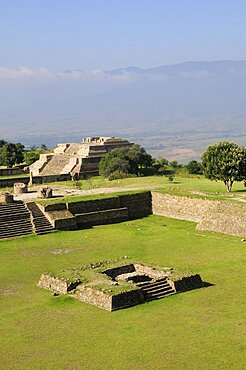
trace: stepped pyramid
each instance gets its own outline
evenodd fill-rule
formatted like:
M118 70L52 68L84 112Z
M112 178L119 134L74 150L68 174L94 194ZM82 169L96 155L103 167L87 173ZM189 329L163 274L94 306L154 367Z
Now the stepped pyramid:
M33 163L30 167L30 171L33 176L67 175L71 175L72 178L83 178L87 175L98 175L98 166L102 157L110 151L114 149L127 146L132 145L129 141L123 139L112 137L88 137L83 139L81 143L70 143L58 144L58 145L51 154L41 154L39 160Z

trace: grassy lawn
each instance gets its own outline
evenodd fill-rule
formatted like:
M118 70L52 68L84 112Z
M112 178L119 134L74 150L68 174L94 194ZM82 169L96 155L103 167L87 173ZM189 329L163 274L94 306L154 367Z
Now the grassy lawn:
M1 176L0 177L1 180L7 179L18 178L29 178L29 175L25 174L17 174L17 175Z
M113 198L118 196L121 195L138 194L146 191L137 190L133 190L131 191L127 191L108 193L101 193L97 194L80 196L70 195L62 197L43 199L38 199L37 202L43 205L53 204L62 203L69 203L82 201L87 200L93 200L102 199Z
M203 175L191 176L175 176L174 181L170 182L166 176L156 176L136 177L117 180L110 181L99 176L94 177L88 180L73 181L59 182L54 183L54 185L64 185L83 190L87 190L95 188L114 187L140 187L152 189L152 188L177 189L182 189L202 191L210 193L219 193L226 194L225 185L220 181L213 181L206 179ZM232 195L233 193L244 192L246 193L246 189L242 181L239 183L235 182L233 186Z
M211 199L234 201L246 201L246 188L242 182L238 183L234 183L232 192L227 194L224 184L221 182L211 181L202 176L191 176L187 177L176 176L174 181L170 182L166 177L160 176L138 177L109 181L98 176L88 180L60 182L50 184L56 188L65 187L63 186L84 190L88 190L102 188L122 188L123 191L126 187L128 190L137 188L145 190L154 190L173 195L190 196L188 197ZM89 195L89 199L101 198L104 195ZM61 199L48 200L48 203L57 202L61 202ZM66 197L69 201L73 200L75 196L71 195ZM78 199L84 199L84 196Z
M25 237L13 240L0 242L1 333L0 361L0 369L162 369L244 369L243 337L245 333L245 313L243 284L245 280L245 245L239 238L216 233L196 231L194 223L160 217L152 215L144 219L112 225L100 226L85 230L69 232L57 232L50 235ZM203 279L216 285L209 287L191 291L123 310L111 313L65 296L53 297L50 292L37 288L36 285L42 272L56 270L80 264L113 259L126 255L146 263L200 273ZM205 180L200 180L206 187Z
M123 192L125 187L127 191L134 189L157 190L166 193L176 195L180 195L192 197L200 197L209 199L230 200L236 201L241 200L246 200L246 188L242 182L238 183L234 183L233 188L231 193L226 193L224 184L220 181L211 181L200 175L180 176L176 175L173 182L170 182L166 176L159 176L136 177L110 181L99 176L94 177L88 180L72 181L56 182L48 184L44 184L44 186L50 186L56 189L63 188L61 189L82 190L90 190L104 188L121 188ZM34 185L29 189L34 191L42 186L40 185ZM0 191L13 191L13 188L1 188ZM74 196L68 196L71 202ZM89 197L94 199L95 195Z
M190 187L192 190L195 183L195 189L203 190L212 191L220 191L225 192L223 183L219 182L213 182L205 178L201 175L193 176L175 176L174 181L170 182L166 176L155 176L135 177L116 180L110 181L100 176L96 176L91 178L87 180L73 181L59 182L55 182L54 185L63 185L65 184L69 186L85 190L96 188L113 187L134 187L138 186L151 188L156 187L168 186L177 187ZM243 189L243 185L239 184L240 189Z

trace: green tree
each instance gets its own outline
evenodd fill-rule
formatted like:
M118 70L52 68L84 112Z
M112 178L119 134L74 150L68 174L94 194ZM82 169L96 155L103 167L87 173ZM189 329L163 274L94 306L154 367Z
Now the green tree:
M129 173L130 169L130 167L129 162L125 159L124 159L117 157L112 157L108 160L105 160L105 166L101 165L100 169L100 174L106 177L108 177L112 174L116 172L116 171L122 173Z
M189 162L186 167L188 171L189 174L201 174L203 173L203 169L201 163L197 162L199 161L194 160L190 162Z
M40 156L38 152L36 151L29 151L24 154L24 160L27 166L28 166L32 164L39 159Z
M159 175L164 175L166 170L169 163L167 159L163 158L159 159L154 159L152 163L152 167L155 169L156 173L161 174Z
M23 145L19 143L4 143L0 149L0 165L1 165L9 167L13 167L13 165L22 163L24 158L23 154L24 152L24 145Z
M202 156L202 162L204 173L206 177L212 180L219 180L224 182L227 192L231 191L234 181L244 181L246 178L246 149L234 143L225 141L209 146Z
M107 177L114 172L118 171L131 174L139 175L143 169L151 165L152 161L152 157L148 154L147 154L145 150L138 145L132 145L132 146L115 149L105 155L101 160L99 164L99 171L100 175Z
M5 140L1 139L0 140L0 148L5 144L7 143Z
M47 148L46 144L40 144L39 149L42 151L48 151L48 146Z

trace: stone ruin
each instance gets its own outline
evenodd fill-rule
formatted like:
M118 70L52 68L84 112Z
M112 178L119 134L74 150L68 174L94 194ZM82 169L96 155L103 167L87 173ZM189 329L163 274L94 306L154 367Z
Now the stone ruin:
M14 199L13 194L12 194L8 192L1 192L0 195L0 203L4 203L8 204L10 203L14 203Z
M109 152L114 149L132 145L129 141L120 138L112 137L88 137L83 139L81 143L66 143L60 144L54 149L53 153L40 155L40 159L32 164L29 168L30 172L34 176L70 175L73 180L82 179L91 176L98 175L98 166L102 157Z
M28 188L26 184L22 183L14 183L14 194L19 194L28 193Z
M53 295L66 294L71 297L109 311L113 311L133 306L154 300L161 299L180 292L203 287L205 285L200 276L201 275L189 273L186 276L179 274L169 267L163 268L159 268L132 261L126 261L127 257L123 257L114 261L100 262L88 265L84 265L74 268L63 270L56 274L48 273L42 273L39 281L38 286L52 291Z
M48 187L42 187L38 192L38 198L43 198L47 199L48 198L52 198L53 194L53 192L52 188Z

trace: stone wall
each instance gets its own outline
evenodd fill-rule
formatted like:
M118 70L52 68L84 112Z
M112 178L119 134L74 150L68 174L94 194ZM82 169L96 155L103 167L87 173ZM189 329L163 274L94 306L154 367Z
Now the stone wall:
M104 292L91 287L80 285L82 286L78 286L74 294L70 296L73 297L81 301L97 306L97 307L105 309L109 311L113 311L133 306L144 303L144 297L142 292L138 289L128 291L117 294L112 295L112 296Z
M140 290L141 289L135 289L137 290L132 290L120 293L112 296L111 311L115 311L116 310L133 306L140 304L145 302L143 294Z
M119 196L120 202L121 207L127 207L128 209L129 220L137 219L139 218L146 217L152 213L152 211L151 192L148 191L140 193L132 194L121 195Z
M99 225L125 221L145 217L152 213L151 198L151 192L145 192L143 193L139 193L115 196L103 199L87 200L76 202L51 204L41 207L55 227L61 230L72 230L76 229L75 222L77 223L77 228L90 227L94 225ZM73 215L76 221L71 220ZM65 214L67 211L68 215Z
M164 277L168 275L169 270L164 272L158 269L152 267L137 263L132 264L131 262L131 264L120 266L105 270L104 273L110 277L110 278L114 279L119 275L131 273L136 271L138 273L147 275L154 279L158 279Z
M196 274L197 275L187 276L189 277L184 277L180 279L173 281L174 286L177 293L199 288L204 286L204 283L201 278L200 275Z
M54 175L50 176L33 176L32 179L32 183L35 184L40 184L52 182L61 181L66 181L71 180L71 176L69 175ZM27 185L29 183L30 179L30 178L28 175L27 177L23 177L3 179L0 178L0 188L7 187L13 187L15 182L16 183L19 182L23 183Z
M77 202L67 203L67 208L71 213L75 214L79 214L98 211L104 210L122 208L119 197L115 197L115 198L111 197L111 198L102 199L88 200Z
M176 196L154 192L152 192L152 204L153 214L174 218L193 221L197 223L197 229L202 230L208 230L245 237L246 235L246 203L232 203L232 201L224 201L212 200L197 198L192 198L181 196Z
M72 230L76 230L78 229L78 225L76 220L75 217L70 217L72 218L63 218L54 220L54 222L52 223L55 229L59 230L63 230L67 231Z
M41 184L60 181L65 181L72 180L72 176L69 174L59 174L61 175L33 176L32 179L32 183L35 184ZM27 177L17 177L5 179L0 179L0 188L9 187L13 187L14 183L17 182L21 182L25 184L29 184L30 178L27 174ZM77 179L85 179L98 175L98 171L87 171L79 175Z
M164 272L158 269L148 266L146 266L141 264L135 263L134 266L137 273L141 274L145 274L149 276L154 279L157 279L162 278L168 275L169 270L167 270Z
M112 209L93 212L81 214L75 216L78 227L78 228L91 227L97 225L109 224L126 221L128 220L128 211L126 207L122 208L114 209Z
M0 176L12 176L19 175L25 172L23 171L25 170L18 168L3 168L1 169L0 170Z
M52 291L61 293L62 294L66 294L68 291L68 285L66 281L50 275L45 273L43 273L40 278L38 285L41 288L47 289Z
M134 264L131 263L131 264L121 266L108 269L103 272L112 279L114 279L119 275L133 272L135 271L135 267Z
M107 310L110 311L112 310L112 296L108 295L101 291L94 289L90 287L83 286L79 286L76 290L76 292L73 297L83 302L88 303Z

